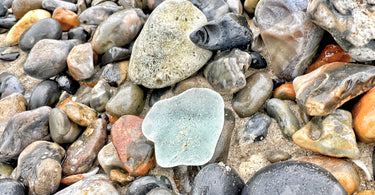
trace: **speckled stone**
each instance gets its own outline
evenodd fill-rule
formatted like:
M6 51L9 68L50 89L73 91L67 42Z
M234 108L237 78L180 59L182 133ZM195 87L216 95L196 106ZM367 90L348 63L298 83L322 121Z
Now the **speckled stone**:
M42 8L42 1L44 0L13 0L11 7L12 9L13 14L19 19L23 17L28 11Z
M49 118L49 127L52 140L58 144L71 143L76 140L76 139L79 135L81 132L81 130L75 123L71 122L65 112L58 108L55 108L51 110Z
M104 53L101 58L101 62L102 64L106 64L114 62L127 60L130 58L131 54L131 49L124 48L120 47L112 47Z
M90 78L91 77L95 74L94 63L96 55L93 50L92 44L88 43L78 45L74 46L67 56L67 60L68 68L70 74L75 80L79 81Z
M8 96L0 100L0 108L7 108L5 109L0 109L0 138L2 134L7 124L7 123L15 114L26 111L27 105L28 105L26 100L22 94L20 94L16 93Z
M201 68L210 58L212 54L210 51L199 48L190 41L188 35L195 29L206 23L206 18L202 12L187 0L167 0L162 3L152 12L135 42L133 48L128 73L130 80L137 84L140 84L148 88L161 88L169 86L189 77ZM185 13L182 18L181 13Z
M0 194L9 195L23 195L27 194L24 192L26 192L25 188L22 184L22 183L12 179L7 178L5 179L0 179Z
M84 104L73 101L71 99L67 99L61 104L57 106L60 108L66 113L70 120L81 126L85 126L86 127L90 125L91 123L95 121L97 115L96 111L88 106L84 105Z
M70 75L65 74L61 74L57 76L55 80L58 84L60 89L65 91L71 94L75 94L80 86L79 82L78 82L71 77Z
M36 86L31 93L31 96L29 101L29 105L30 109L34 109L43 106L48 106L53 107L57 102L61 92L58 86L57 82L56 82L52 80L46 80L37 84Z
M242 137L243 141L247 141L256 142L261 141L265 139L268 133L268 129L271 124L271 119L268 115L264 114L256 114L249 119L246 124L245 127Z
M167 188L172 189L172 187L171 183L167 177L163 176L155 176L151 175L149 176L144 176L137 179L133 182L131 184L128 188L126 192L127 195L139 195L146 194L154 188L163 187Z
M119 7L102 5L103 4L99 4L99 5L92 6L83 11L79 16L79 21L83 24L98 25L108 18L108 17L114 13L119 12L117 11L122 10Z

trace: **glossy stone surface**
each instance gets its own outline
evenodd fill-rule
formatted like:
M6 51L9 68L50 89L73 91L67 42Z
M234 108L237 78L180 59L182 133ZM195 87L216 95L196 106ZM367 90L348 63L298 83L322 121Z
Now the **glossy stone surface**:
M259 1L260 0L245 0L244 3L244 8L247 12L248 13L252 14L253 13L255 12L255 9Z
M249 141L254 142L261 141L265 139L268 133L268 129L271 124L271 119L268 115L264 114L259 114L255 115L249 119L245 126L245 129L243 133L242 138L245 141Z
M163 167L171 167L179 165L201 165L207 163L213 156L217 142L222 131L224 120L224 103L222 97L216 92L210 89L198 88L193 88L169 99L161 100L155 103L144 119L142 129L144 136L155 143L155 149L157 164Z
M189 37L191 41L200 47L205 49L212 50L225 50L237 47L246 46L251 44L253 35L250 29L245 17L241 15L233 13L228 13L223 16L213 21L209 22L201 27L195 30L191 33Z
M269 97L272 95L273 84L269 74L264 72L259 72L254 74L247 78L246 82L246 86L244 88L234 95L232 102L233 108L240 117L248 117L252 115L258 111Z
M204 74L206 78L213 88L217 91L221 92L234 93L245 87L246 83L246 79L245 72L248 69L251 62L251 56L246 52L242 51L238 49L234 49L231 51L226 51L218 54L214 57L213 61L206 66L204 70Z
M229 5L224 1L226 0L190 0L190 2L191 2L201 10L207 18L208 22L209 21L219 18L230 11L229 9Z
M371 90L365 94L355 105L353 108L352 112L353 118L353 125L356 135L361 142L367 143L371 143L375 142L375 127L373 124L375 120L374 115L375 117L374 109L375 111L375 100L374 96L375 90Z
M266 107L268 115L275 119L277 122L285 138L289 139L291 140L294 133L300 129L300 125L298 120L287 104L284 101L274 98L267 100Z
M131 177L129 173L124 173L118 169L112 169L109 174L111 180L121 184L124 185L128 184L128 183L133 181L136 178L132 176Z
M86 24L98 25L108 18L108 17L114 13L119 11L120 10L119 7L112 6L108 6L101 4L94 6L88 8L81 13L78 18L81 23Z
M293 135L293 141L301 147L326 155L336 157L342 157L355 158L359 157L360 153L358 149L354 132L352 128L352 117L350 112L341 109L337 109L329 115L325 117L313 117L307 125L303 127Z
M30 109L34 109L43 106L48 106L52 107L57 102L61 92L60 91L57 82L50 80L46 80L37 84L36 86L31 93L31 96L29 101L29 105Z
M3 28L8 29L12 28L13 25L16 24L17 20L15 16L11 14L10 14L6 17L4 17L0 18L0 27Z
M95 109L97 112L101 112L105 111L105 107L107 103L111 97L111 93L110 91L111 89L108 83L102 80L99 80L97 84L92 88L91 92L90 107Z
M251 68L258 69L262 69L267 67L267 63L263 56L260 54L256 52L252 52L250 53L251 59L250 69Z
M296 100L299 105L308 115L315 116L325 116L331 113L337 108L349 100L371 89L375 84L375 68L372 66L339 62L334 62L323 66L308 74L296 78L293 82L293 86L296 93Z
M18 52L13 52L9 53L1 53L0 56L0 60L7 61L13 61L17 59L19 57L20 53Z
M304 73L306 68L311 62L317 50L324 31L313 23L306 12L308 0L287 0L283 1L267 0L262 0L257 5L252 30L254 34L254 42L252 48L255 51L259 52L266 59L268 64L272 69L278 78L282 78L288 80L292 80L296 77Z
M126 192L126 194L131 195L140 195L148 193L150 191L155 188L162 187L172 189L172 186L168 178L164 176L154 176L150 175L152 176L144 176L137 179L133 182L131 184L128 188Z
M19 46L23 51L27 51L31 50L34 45L39 41L43 39L60 39L62 35L62 30L60 24L55 20L51 18L46 18L40 20L31 26L26 30L23 32L18 42ZM44 27L48 26L48 28Z
M2 74L1 79L0 86L0 90L1 98L5 98L5 97L10 95L14 93L23 94L24 94L25 90L24 87L18 78L10 74L8 75Z
M131 49L124 48L118 47L111 47L110 49L105 52L102 56L101 61L102 64L106 64L119 61L127 60L130 58L131 54Z
M79 174L67 176L61 179L61 184L67 185L71 185L79 181L84 179L85 178L95 175L99 170L99 167L96 167L94 168L88 172L81 174Z
M11 7L14 14L17 18L18 19L22 18L28 11L37 9L41 9L42 7L42 1L44 0L13 0Z
M62 168L64 175L71 175L80 173L84 173L90 169L100 150L104 146L106 138L106 127L107 123L102 119L97 119L87 128L77 140L70 145L67 151L67 155L65 160L62 166Z
M16 168L12 174L12 178L17 180L21 182L28 187L29 194L51 194L55 192L59 186L61 178L61 168L60 164L65 154L65 151L62 147L55 143L44 141L35 141L24 149L20 155L18 159L18 164Z
M347 194L346 190L343 187L327 170L323 169L316 165L310 163L294 161L287 161L272 164L261 169L247 182L242 192L242 195L252 195L275 194L332 194L343 195Z
M218 163L220 164L210 164L201 169L198 174L195 178L192 193L192 195L207 194L239 194L244 186L244 182L243 181L238 174L234 169L228 166Z
M169 86L189 77L201 68L210 58L212 54L211 52L198 47L188 39L188 35L195 29L206 23L206 18L202 12L187 0L167 0L162 3L152 12L135 42L133 48L129 68L129 77L134 83L143 85L148 88L161 88ZM185 13L183 18L181 12Z
M86 44L81 44L74 46L67 56L67 60L68 68L70 74L75 80L80 81L91 77L95 74L94 65L95 53L94 53L92 45L89 43L84 43Z
M76 140L76 139L79 135L81 132L81 130L75 123L71 122L65 112L58 108L55 108L51 110L49 118L49 125L51 137L53 141L59 144L67 143L71 143Z
M273 97L276 98L283 100L295 100L296 96L292 83L286 83L284 84L283 84L277 88L276 89L273 94Z
M9 121L0 139L0 161L8 161L17 158L24 148L33 142L37 140L46 140L50 139L48 128L48 123L49 115L51 108L46 106L45 106L32 110L19 113L14 115Z
M127 77L128 68L129 64L129 61L124 61L120 62L111 64L107 64L103 69L103 71L101 75L100 74L100 78L104 78L111 86L118 86L122 85L125 81Z
M84 105L84 104L73 101L70 99L66 99L63 104L59 105L58 107L60 108L66 113L70 120L81 126L85 126L86 127L90 125L91 123L95 121L97 114L94 109L93 109L88 106Z
M124 167L122 163L117 154L117 152L113 144L113 142L111 142L104 146L99 152L97 157L101 167L102 167L106 174L109 174L112 169L124 169Z
M0 194L9 195L25 195L25 187L19 182L15 180L7 178L8 179L0 179Z
M81 24L80 23L78 19L78 15L72 11L67 9L63 7L58 7L53 11L52 18L56 20L60 23L60 24L63 31L68 31L73 28L77 27Z

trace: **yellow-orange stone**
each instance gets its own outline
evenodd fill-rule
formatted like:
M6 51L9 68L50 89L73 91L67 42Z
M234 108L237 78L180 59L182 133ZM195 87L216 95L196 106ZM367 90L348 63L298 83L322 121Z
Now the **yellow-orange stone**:
M353 120L354 128L356 134L360 141L364 142L365 143L374 143L375 141L375 89L372 89L363 96L355 105L352 111Z
M78 15L75 13L69 10L62 7L59 7L55 9L53 13L52 18L58 21L59 22L61 26L63 31L68 31L71 29L80 25L80 23L78 19Z
M23 32L29 28L32 25L42 19L51 17L51 14L47 11L40 9L35 9L37 10L32 10L28 12L11 28L8 33L5 40L6 44L11 45L15 45L17 44L19 39Z
M295 100L296 95L294 90L293 85L292 83L286 83L280 86L274 91L273 96L275 98L281 99L284 100Z

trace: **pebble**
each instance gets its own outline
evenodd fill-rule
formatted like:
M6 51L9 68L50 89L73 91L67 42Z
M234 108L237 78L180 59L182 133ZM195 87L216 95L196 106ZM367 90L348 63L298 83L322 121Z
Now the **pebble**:
M263 57L262 55L256 52L251 52L250 54L251 58L251 62L250 67L256 69L263 69L267 67L267 62Z
M25 92L24 86L22 84L18 78L11 74L1 73L0 76L1 76L0 89L1 99L6 97L12 94L16 93L20 94L24 94Z
M161 88L169 86L187 78L196 72L210 59L212 52L198 47L188 39L188 35L195 29L206 23L206 18L203 13L186 0L167 0L162 3L152 12L135 42L132 51L128 73L130 80L137 84L140 84L148 88ZM186 13L183 17L180 13Z
M27 12L33 10L42 8L42 1L44 0L13 0L11 8L13 13L17 18L18 19L22 18Z
M18 52L13 52L9 53L1 53L0 56L0 60L7 61L13 61L17 59L19 57L20 53Z
M119 7L111 6L107 6L100 4L88 8L85 10L80 14L78 20L79 18L80 23L85 24L95 25L99 25L111 15L121 10Z
M238 49L234 49L231 51L226 51L219 53L215 55L213 61L206 66L204 70L204 74L206 78L211 85L216 91L224 93L234 93L238 91L246 86L246 78L245 73L249 67L249 65L251 62L251 56L246 52L242 51Z
M44 141L35 141L29 145L23 150L18 159L18 163L15 169L12 174L12 178L22 182L26 186L28 187L29 194L51 194L55 192L58 188L60 183L61 177L61 166L60 164L65 154L65 151L62 147L55 143Z
M191 77L176 84L176 85L173 90L174 94L179 94L189 89L194 88L208 88L212 89L212 88L208 81L203 76L199 75L196 76L192 77Z
M107 64L107 65L103 67L102 75L101 73L100 78L104 78L111 86L118 86L122 85L125 81L127 77L128 68L129 64L129 61L124 61L120 62L111 64Z
M74 46L68 55L67 58L68 69L70 74L75 80L79 81L87 79L91 77L95 74L94 64L95 62L96 54L94 53L92 45L89 43L84 43L86 44L81 44Z
M363 191L356 193L356 195L374 195L375 193L375 191L371 190L367 190Z
M78 15L72 11L63 7L60 7L60 6L53 10L52 18L56 20L60 23L62 31L68 31L73 28L77 27L81 24L80 23L78 19ZM48 0L44 0L44 2L46 1L50 1Z
M171 183L167 177L163 176L156 176L151 175L147 176L144 176L137 179L129 185L129 186L126 192L127 195L141 195L146 194L150 191L155 188L162 187L172 189L172 187Z
M60 89L65 91L71 94L75 94L79 88L80 86L79 82L78 82L71 77L70 75L65 74L61 74L57 76L55 80L58 84Z
M374 115L375 114L373 110L375 109L375 100L374 96L375 90L372 89L363 96L354 106L352 111L353 119L353 125L356 135L361 142L368 143L374 143L375 141L375 126L373 126L373 121L375 120Z
M274 150L267 152L266 155L267 160L271 162L272 163L283 161L287 160L291 158L291 155L287 152L280 150Z
M84 105L84 104L73 101L71 99L67 99L57 107L61 109L66 113L70 120L77 124L81 126L87 127L88 126L96 120L97 115L96 111L88 106Z
M209 21L219 18L225 14L229 12L230 12L229 7L225 0L207 0L203 1L199 0L190 0L190 2L191 2L201 10L207 18L208 22Z
M7 178L3 178L5 179L0 179L0 194L9 195L25 195L26 193L25 187L19 182L13 179Z
M293 135L293 139L294 143L301 147L329 156L336 157L341 157L356 158L360 156L359 150L357 146L356 138L354 132L352 128L352 116L350 112L341 109L337 109L329 115L325 117L313 117L307 125L303 127Z
M286 83L281 85L277 88L276 89L273 94L273 97L278 99L285 100L295 100L296 96L292 83Z
M0 179L9 178L10 178L11 174L13 171L14 170L12 166L7 164L0 161Z
M104 146L99 152L97 157L100 164L106 174L109 174L112 169L121 169L125 170L125 169L122 163L117 154L116 148L114 147L113 142L111 142Z
M239 14L243 14L243 6L241 1L239 0L224 0L228 5L230 10L235 13Z
M156 102L160 100L160 98L164 95L169 91L170 91L171 87L167 87L163 88L157 89L152 90L152 91L149 102L149 106L152 107Z
M269 74L264 72L259 72L254 74L247 78L245 87L233 96L232 104L234 111L242 118L251 116L258 111L272 94L273 84Z
M177 166L172 168L173 172L173 178L175 183L178 190L181 194L191 194L192 188L194 181L194 179L198 173L200 169L199 167L195 166Z
M223 51L229 49L237 47L245 47L251 44L253 35L246 20L245 16L233 13L228 13L223 16L219 18L209 22L201 27L193 31L189 36L190 40L198 46L205 49L212 50L219 50Z
M46 106L44 106L36 109L15 114L8 122L0 139L0 161L8 161L16 159L25 147L37 140L46 140L50 139L48 128L48 123L49 115L51 108Z
M309 19L309 15L305 12L308 5L308 0L288 0L275 2L274 0L262 0L257 5L253 24L251 28L254 34L254 41L252 47L254 51L258 52L266 58L267 62L277 77L290 81L303 73L314 57L318 47L324 31L316 25Z
M119 87L117 93L113 96L111 98L107 103L106 106L106 111L111 115L117 118L118 118L124 115L137 115L141 113L144 107L145 103L146 94L144 93L143 89L136 85L131 82L126 82L120 86Z
M157 187L159 188L155 188L148 192L146 195L177 195L170 189L162 187Z
M29 107L31 110L43 106L50 106L50 107L54 106L57 102L59 98L61 93L58 85L56 81L50 80L44 80L36 85L36 86L31 93L31 96L29 102Z
M73 48L74 44L73 42L59 40L47 39L43 39L36 43L30 52L23 66L24 72L30 76L40 79L46 79L56 75L64 71L67 66L67 57L71 49Z
M208 162L212 157L215 151L215 148L221 134L224 122L224 102L220 94L212 90L203 88L193 88L171 98L158 101L148 112L142 124L142 132L146 138L154 142L157 164L162 167L173 167L179 165L202 165Z
M327 64L310 73L296 78L293 82L293 86L296 93L296 100L300 107L310 116L325 116L331 113L337 108L349 100L371 89L375 83L374 76L375 78L375 68L372 66L339 62L335 62L333 63Z
M106 64L112 63L115 62L127 60L130 58L131 54L131 49L123 48L113 46L115 47L112 47L103 54L101 58L101 63L105 65Z
M96 174L99 170L99 167L96 167L94 168L88 172L86 173L74 175L68 176L61 179L61 184L67 185L71 185L83 179L91 176Z
M342 159L333 158L321 156L312 156L308 157L301 157L294 160L309 162L319 166L329 171L341 184L346 190L348 194L353 194L356 189L358 189L360 183L360 179L359 175L352 164Z
M272 164L261 169L248 181L242 191L242 195L282 194L341 194L343 195L347 193L343 186L326 170L316 165L307 162L291 161L285 161Z
M244 186L244 182L238 174L234 169L221 163L218 164L214 163L215 164L210 164L202 168L199 172L195 178L192 191L192 195L207 194L240 194Z
M96 53L101 54L105 53L109 49L114 46L120 47L125 45L131 42L136 36L141 29L146 19L146 17L142 11L138 9L126 9L115 13L110 16L99 25L95 33L91 42Z
M2 17L6 16L8 12L8 8L5 6L3 1L1 1L0 4L0 17Z
M259 1L260 0L245 0L244 3L244 9L248 12L246 13L253 14L255 11L255 9Z
M0 99L0 108L7 108L5 109L0 109L0 138L8 122L15 114L20 113L26 111L27 105L27 101L22 94L15 93L15 94L10 95L2 99Z
M98 112L102 112L105 111L105 107L107 103L111 97L111 89L110 85L106 82L102 80L99 80L97 84L92 88L91 92L90 107L94 109Z
M154 148L153 144L148 142L142 132L142 128L143 118L137 116L131 115L126 115L119 118L114 124L111 131L111 136L113 144L116 149L118 155L123 164L124 167L131 176L135 176L146 175L155 165L155 161Z
M90 38L90 34L82 27L74 27L76 28L71 28L68 32L68 39L77 39L82 41L83 42L87 42Z
M42 7L46 10L53 12L60 7L65 8L63 9L69 10L73 12L77 12L77 6L73 3L67 1L61 0L43 0L42 3Z
M104 146L106 138L106 129L107 123L102 119L97 119L89 126L87 128L78 139L69 146L65 160L63 164L62 163L62 168L64 175L70 175L82 173L86 172L90 169L100 150Z
M36 9L26 13L9 31L5 39L6 44L10 45L14 45L18 43L20 37L24 31L37 22L42 19L51 17L50 13L44 10L40 9Z
M81 132L81 130L75 123L71 122L65 112L58 108L53 108L50 113L49 120L49 126L51 137L53 141L59 144L70 143L74 142Z
M121 185L125 185L134 180L135 180L135 177L129 175L131 174L127 173L124 173L118 169L112 169L109 174L111 180L121 184Z
M253 116L246 122L245 128L241 136L241 137L243 141L247 141L256 142L264 140L267 136L268 132L268 129L271 124L271 119L268 115L264 114L257 114Z
M74 95L75 99L75 102L81 103L82 104L88 106L90 105L91 93L92 87L82 84L80 87ZM94 108L93 111L95 111Z
M292 111L289 107L287 103L281 100L274 98L268 100L266 104L267 114L276 120L279 126L282 133L283 133L284 137L290 140L291 140L294 133L300 129L300 125L298 120Z
M9 16L4 17L0 17L0 28L10 29L11 28L16 24L17 20L17 18L12 14L7 15Z

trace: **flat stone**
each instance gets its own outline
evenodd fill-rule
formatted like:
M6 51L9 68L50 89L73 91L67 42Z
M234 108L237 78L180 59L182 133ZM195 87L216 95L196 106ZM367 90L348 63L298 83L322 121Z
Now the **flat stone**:
M67 59L68 69L70 74L75 80L79 81L90 78L91 77L95 74L94 63L95 56L92 45L89 43L85 43L78 45L74 46L67 57Z
M51 110L49 118L49 127L52 140L58 144L71 143L76 140L76 138L80 135L81 131L81 130L75 123L71 122L65 112L58 108L55 108Z
M110 16L99 25L95 33L91 42L96 53L102 54L112 47L115 46L121 47L131 42L136 36L140 30L144 23L146 19L146 17L142 11L138 9L126 9L115 13Z
M373 124L375 114L374 112L375 106L375 100L374 96L375 90L371 90L365 94L354 106L352 111L353 119L353 127L355 131L356 135L361 142L368 143L374 143L375 141L375 127Z
M265 167L260 170L246 183L246 185L242 191L242 195L284 194L332 194L343 195L347 194L346 190L343 187L334 177L333 175L326 170L316 165L307 162L291 161L284 162L278 162Z
M206 23L206 18L202 12L187 0L167 0L162 3L152 12L135 42L133 48L129 68L129 77L134 83L143 85L148 88L161 88L169 86L187 78L199 70L210 58L212 54L210 51L200 48L188 39L188 35L195 29ZM181 13L185 13L182 18Z
M258 111L272 94L273 84L269 74L264 72L259 72L250 76L246 81L246 86L234 95L232 102L233 108L237 114L241 117L248 117L252 115Z
M95 121L97 114L95 110L81 103L76 102L71 100L72 99L67 99L64 103L58 106L60 108L66 113L70 120L81 126L85 126L86 127L88 126Z
M79 21L84 24L98 25L108 18L111 15L121 10L119 7L111 6L107 6L100 4L98 5L92 6L83 11L79 16Z
M13 61L17 59L19 57L20 53L18 52L13 52L9 53L1 53L0 56L0 60L7 61Z
M10 178L12 171L13 173L13 168L12 166L2 162L0 162L0 179L9 178Z
M77 10L77 6L73 3L67 1L61 0L43 0L42 3L42 7L47 10L53 12L60 7L61 7L68 10L73 11L71 12L76 12Z
M87 128L77 140L70 145L67 151L67 155L65 160L63 164L62 163L62 168L64 175L71 175L85 172L89 170L94 162L101 148L104 146L106 138L106 129L107 123L102 119L97 119Z
M104 146L99 152L97 157L100 164L106 174L109 174L112 169L125 169L122 163L117 154L116 148L114 147L113 142L111 142Z
M1 99L6 97L12 94L16 93L20 94L24 94L25 90L22 84L19 79L11 74L7 75L3 74L4 78L3 76L0 83L0 89Z
M264 140L267 136L268 132L268 129L271 124L271 119L268 115L264 114L257 114L253 116L246 122L245 128L242 134L241 139L244 141L256 142Z
M62 147L55 143L44 141L35 141L29 145L23 150L18 159L18 164L16 168L12 174L12 178L22 182L26 187L27 185L30 194L51 194L55 192L58 188L60 183L61 177L61 166L60 164L65 154L65 151Z
M102 80L99 80L97 84L93 87L91 91L91 95L90 104L91 108L94 108L97 112L101 112L105 111L105 107L108 101L110 100L111 96L111 89L110 85L106 82Z
M60 24L63 31L68 31L73 28L77 27L81 24L80 23L78 19L78 15L72 11L63 7L60 7L60 6L53 10L52 18L58 21Z
M284 84L283 84L277 88L276 89L273 94L273 97L278 99L285 100L295 100L296 96L292 83L286 83Z
M352 128L352 117L350 112L341 109L337 109L329 115L324 117L313 117L308 124L303 127L293 135L293 139L294 143L304 148L326 155L336 157L341 157L356 158L360 156L360 153L357 144L354 132Z
M326 116L343 104L353 98L371 89L375 84L375 67L366 65L338 62L334 62L323 66L310 73L294 79L293 86L296 93L296 100L300 107L310 116Z
M201 10L207 18L208 22L209 21L219 18L230 11L229 9L229 5L224 1L226 0L190 0L190 2L191 2Z
M167 177L163 176L155 176L149 175L151 176L144 176L137 179L130 184L126 192L127 195L139 195L146 194L154 188L163 187L167 188L172 189L172 187L171 183Z
M100 76L100 78L104 78L111 86L118 86L122 85L125 81L127 77L128 68L129 64L129 61L124 61L120 62L111 64L106 64L108 65L104 66L102 73Z
M11 6L13 14L19 19L21 18L29 11L42 8L42 1L44 0L13 0Z
M12 179L7 178L5 179L0 179L0 193L6 195L23 195L27 194L24 192L26 191L24 185L23 187L22 183Z
M97 167L95 168L94 168L90 171L86 173L73 175L68 176L61 179L61 184L67 185L71 185L85 178L95 175L99 170L99 168Z
M31 50L34 45L39 41L43 39L57 39L55 40L61 39L62 33L61 25L54 19L50 18L46 18L40 20L31 26L26 30L23 32L18 42L19 47L24 51L28 51Z
M254 34L254 41L252 47L253 50L258 52L265 58L275 74L279 78L285 79L289 81L294 79L296 77L303 74L306 68L311 62L317 50L324 31L312 22L306 12L306 9L308 5L308 0L287 0L283 1L265 0L261 0L257 5L255 12L254 22L252 23L251 28Z
M58 86L57 82L50 80L45 80L39 83L38 83L31 93L31 96L29 101L29 105L30 109L34 109L43 106L48 106L53 107L57 102L61 92Z
M2 135L0 139L0 161L8 161L13 159L17 159L18 156L22 151L27 146L33 142L39 140L46 140L50 139L48 128L48 123L49 115L51 108L46 106L44 106L39 108L32 110L19 113L14 115L8 122Z
M146 138L154 142L157 164L162 167L173 167L179 165L202 165L208 162L212 157L215 151L215 148L221 134L224 122L224 103L222 97L216 92L212 90L203 88L193 88L171 98L158 101L150 110L143 121L142 128L143 133Z

